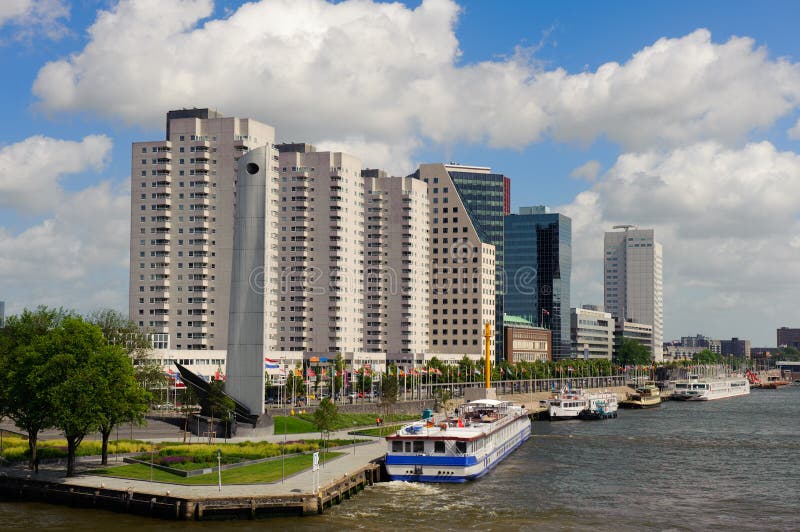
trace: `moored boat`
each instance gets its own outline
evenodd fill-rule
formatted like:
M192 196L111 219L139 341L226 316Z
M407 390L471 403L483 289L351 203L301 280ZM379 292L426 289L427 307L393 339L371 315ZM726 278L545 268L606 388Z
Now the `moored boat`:
M675 389L672 395L672 399L678 400L695 401L706 401L746 395L750 394L750 383L746 378L742 377L705 378L701 379L695 375L690 375L689 379L677 381L675 385Z
M652 408L660 406L662 400L659 388L653 384L647 384L636 389L636 393L632 394L626 399L620 402L619 406L622 408L641 409Z
M482 476L531 436L531 424L526 407L509 402L490 399L480 399L463 404L450 416L435 422L431 419L408 424L387 438L386 470L390 479L395 480L426 482L462 482Z

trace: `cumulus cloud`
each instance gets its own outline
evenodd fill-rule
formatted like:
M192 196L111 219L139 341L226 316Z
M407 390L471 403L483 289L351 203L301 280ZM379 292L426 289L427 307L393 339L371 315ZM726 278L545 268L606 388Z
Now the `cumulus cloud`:
M130 198L128 184L116 189L109 181L73 193L68 193L45 220L16 234L0 226L0 289L9 307L9 312L19 312L24 308L38 305L65 306L86 312L101 307L126 308L129 237Z
M581 179L590 182L594 182L600 172L601 166L598 160L591 160L576 168L571 172L570 176L577 179Z
M0 148L0 208L7 208L26 213L39 213L52 208L61 201L63 194L61 183L65 176L91 170L101 170L105 165L109 157L112 145L111 139L103 135L89 135L79 142L62 140L41 136L33 136L16 143Z
M637 152L651 145L674 146L711 139L726 143L742 140L754 129L767 127L796 107L800 98L800 66L785 59L774 59L750 38L736 37L717 44L703 28L680 38L663 38L639 51L625 63L605 63L593 71L572 74L560 68L548 70L522 51L498 60L462 65L455 28L461 8L451 0L424 0L417 8L360 0L329 3L322 0L265 0L244 4L224 19L205 20L214 13L211 0L123 0L111 9L100 12L90 30L87 46L71 56L46 64L40 71L32 89L46 111L74 112L87 111L150 127L159 127L168 108L210 105L231 115L250 116L277 126L279 138L344 141L363 137L384 153L398 142L485 142L494 147L520 148L547 137L569 142L590 142L601 135Z
M0 4L0 30L5 26L14 26L13 37L17 39L28 38L40 33L54 39L62 37L67 31L62 21L69 18L70 12L68 5L62 0L3 0Z
M625 153L594 185L560 210L573 218L574 298L575 302L602 302L603 232L620 223L630 223L654 229L664 248L665 323L667 335L676 336L697 332L728 337L752 333L763 338L772 338L777 324L787 319L780 309L792 308L799 280L796 266L800 261L800 246L795 245L800 228L800 207L795 200L800 192L800 156L792 152L779 151L769 142L751 143L737 149L729 148L715 142L705 142L665 152ZM696 331L698 322L709 330Z

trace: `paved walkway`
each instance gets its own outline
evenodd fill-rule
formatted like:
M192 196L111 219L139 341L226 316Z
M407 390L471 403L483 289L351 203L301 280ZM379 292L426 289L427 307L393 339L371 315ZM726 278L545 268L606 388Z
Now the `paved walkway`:
M26 477L74 485L121 490L131 489L137 492L155 495L169 495L188 499L201 498L253 497L299 493L313 493L313 484L312 473L310 469L280 481L267 484L223 485L221 492L216 485L191 486L117 478L85 474L70 478L64 478L64 465L48 465L42 464L38 473L32 473L21 465L0 469L10 475ZM317 485L322 487L359 469L371 461L384 455L386 451L386 442L381 438L374 440L367 444L361 444L344 449L345 454L324 464L319 471L319 478ZM77 471L86 471L100 466L99 457L78 458ZM312 434L291 435L294 439L309 438ZM332 437L340 437L345 431L338 433L332 433ZM111 466L115 465L114 458L109 456L109 462ZM224 480L225 470L222 474Z

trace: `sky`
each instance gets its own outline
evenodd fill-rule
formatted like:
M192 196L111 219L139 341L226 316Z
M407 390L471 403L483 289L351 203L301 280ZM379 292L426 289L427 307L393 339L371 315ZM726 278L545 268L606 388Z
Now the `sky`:
M166 111L179 107L212 107L229 116L249 117L275 126L279 141L305 141L359 156L365 167L380 167L404 176L422 162L451 162L487 166L512 178L512 207L544 204L573 218L572 305L602 303L602 233L620 222L654 229L664 248L664 339L697 334L720 338L750 338L755 346L774 346L777 326L798 326L800 239L800 63L796 30L800 9L798 2L691 1L517 2L430 0L400 3L308 0L1 0L0 5L0 117L0 296L10 314L41 304L91 311L102 307L127 310L131 141L163 139Z

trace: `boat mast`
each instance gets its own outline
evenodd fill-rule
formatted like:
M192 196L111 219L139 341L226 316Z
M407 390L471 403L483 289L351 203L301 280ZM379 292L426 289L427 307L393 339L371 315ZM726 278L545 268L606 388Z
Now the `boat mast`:
M491 375L490 371L491 367L490 362L490 342L492 333L491 330L491 326L488 321L485 325L485 334L484 332L485 340L485 387L487 390L491 388Z

